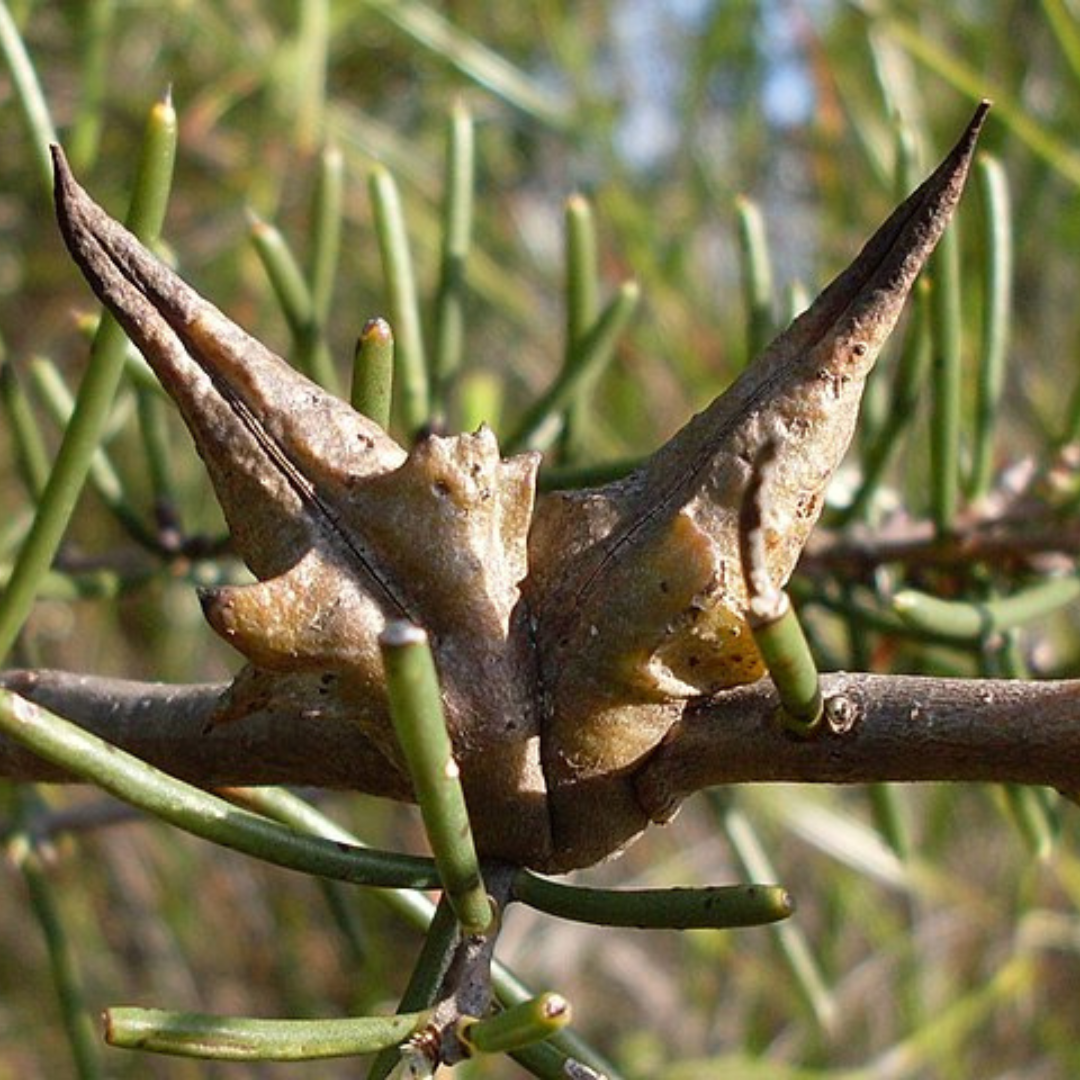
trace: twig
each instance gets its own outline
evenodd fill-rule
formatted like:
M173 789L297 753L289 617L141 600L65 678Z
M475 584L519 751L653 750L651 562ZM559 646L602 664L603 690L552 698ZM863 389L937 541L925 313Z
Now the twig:
M759 782L849 783L935 781L1011 782L1074 789L1080 776L1080 681L975 680L857 674L823 675L822 688L836 728L838 719L848 721L849 732L831 731L818 740L798 741L775 727L777 698L768 679L694 703L632 781L645 812L661 821L690 793L714 785ZM173 687L51 672L9 672L0 677L4 685L51 708L177 776L196 780L203 786L289 784L353 789L405 800L409 794L353 720L339 715L299 717L294 713L264 711L206 733L206 723L223 688L216 685ZM65 779L57 770L8 740L0 738L0 776L20 781Z

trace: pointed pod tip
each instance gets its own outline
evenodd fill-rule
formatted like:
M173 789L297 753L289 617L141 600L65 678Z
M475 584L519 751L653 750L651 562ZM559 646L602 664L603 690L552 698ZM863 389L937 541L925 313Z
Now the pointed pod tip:
M983 98L979 103L952 150L941 163L928 183L924 185L924 189L931 187L934 179L944 180L943 187L949 187L951 183L962 186L992 103L989 99Z
M77 203L80 190L64 151L60 145L54 143L49 146L53 166L54 188L54 199L57 217L63 234L68 241L70 248L69 230L72 226L73 208Z
M49 150L53 165L54 178L58 185L63 180L70 178L71 171L63 149L59 144L53 143L49 143Z
M987 116L992 106L992 100L983 97L979 102L965 131L962 141L965 142L969 141L973 142L978 136L983 126Z

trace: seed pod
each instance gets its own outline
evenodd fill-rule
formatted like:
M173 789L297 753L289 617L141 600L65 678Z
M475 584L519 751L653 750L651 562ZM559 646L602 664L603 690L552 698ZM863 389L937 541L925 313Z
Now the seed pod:
M633 819L637 802L625 777L654 748L691 698L751 681L763 670L744 618L747 599L739 559L738 512L757 451L770 439L778 444L768 493L767 565L775 587L785 584L822 509L825 491L851 440L867 375L897 320L914 279L934 249L960 196L988 104L982 103L954 149L932 175L886 220L856 259L729 388L630 477L602 489L550 494L539 502L530 542L530 574L525 591L534 614L547 709L543 722L545 768L557 842L578 853L612 818Z
M758 447L773 439L778 447L768 490L767 570L778 587L786 581L820 512L825 489L853 434L864 380L958 200L985 112L984 103L945 162L885 223L848 270L719 398L627 479L592 491L554 493L534 504L537 454L501 460L493 433L423 438L409 453L369 420L298 373L204 300L97 206L73 179L61 151L54 149L57 209L64 238L90 284L140 348L191 428L240 553L260 582L203 592L206 617L249 661L222 702L220 719L234 721L271 701L295 707L299 724L312 711L358 722L395 775L402 767L389 721L378 639L388 620L402 618L424 627L432 641L450 732L481 854L542 869L561 870L589 864L619 849L648 823L632 788L634 773L694 698L758 678L763 669L745 622L746 595L739 560L738 512Z

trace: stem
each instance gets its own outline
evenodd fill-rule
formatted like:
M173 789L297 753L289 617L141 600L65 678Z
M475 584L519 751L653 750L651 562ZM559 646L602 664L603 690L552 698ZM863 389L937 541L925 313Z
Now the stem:
M483 934L491 926L493 914L480 871L466 805L443 711L438 678L426 633L418 627L399 621L388 624L380 639L393 725L409 770L440 878L465 934Z
M5 0L0 0L0 50L11 76L15 98L20 109L38 170L43 192L52 191L52 167L48 148L58 141L49 110L32 62L26 50L25 45Z
M365 6L381 14L419 44L433 53L439 61L449 63L481 86L527 114L558 130L570 129L574 122L572 105L568 100L508 61L500 54L457 27L430 5L411 0L365 0Z
M398 1013L427 1009L433 1006L460 938L460 924L444 892L425 935L422 949L398 1006ZM366 1080L385 1080L393 1071L401 1056L396 1046L382 1050L372 1063Z
M823 716L823 704L817 668L804 632L786 594L773 584L769 571L767 534L768 488L775 473L778 443L771 439L759 450L744 492L739 512L739 550L747 596L747 621L758 649L779 694L784 722L798 734L808 737Z
M763 925L788 918L795 909L790 894L780 886L754 884L692 888L613 890L566 885L522 870L514 879L514 898L550 915L590 924L648 929L719 929Z
M22 547L0 604L0 657L7 655L32 607L38 589L60 545L106 423L123 372L126 341L124 333L111 315L104 315L94 340L89 365L81 386L74 411L37 510L33 526ZM169 97L151 109L137 172L127 223L141 240L152 244L160 232L172 176L177 132L176 117ZM0 8L0 32L7 10Z
M563 368L571 367L580 353L587 334L600 315L598 246L595 219L589 202L583 195L574 195L567 201L565 213L566 248L566 335ZM567 408L561 446L561 460L572 462L583 456L583 434L588 418L590 387L585 387L581 393L575 395Z
M835 998L826 983L805 933L797 923L784 923L771 929L771 933L796 986L801 993L817 1023L825 1032L833 1027L837 1014ZM711 801L720 813L724 831L746 873L753 878L775 878L775 872L766 852L746 816L717 793L711 793Z
M572 1010L568 1001L557 993L549 992L511 1007L494 1016L478 1020L464 1021L459 1024L458 1037L472 1051L478 1053L507 1053L548 1039L571 1021Z
M14 446L17 466L31 498L36 502L45 488L49 471L48 453L38 424L12 364L6 360L0 360L0 397Z
M986 260L986 278L980 360L975 382L977 395L974 428L973 458L969 490L972 499L988 495L993 475L993 437L1006 376L1012 304L1012 266L1013 262L1010 197L1007 178L999 161L982 155L976 163L976 176L984 204Z
M1000 633L1019 625L1048 615L1080 598L1080 577L1069 576L1044 579L1009 596L981 601L946 600L914 590L902 590L893 599L893 608L909 626L957 641L975 643L989 635Z
M505 443L504 453L509 455L526 448L537 449L538 435L551 419L567 408L586 382L597 374L612 359L618 339L637 306L640 296L640 289L634 281L624 283L580 345L571 362L564 367L552 385L526 412L517 429Z
M21 872L27 887L31 906L45 941L52 975L68 1039L75 1061L76 1073L80 1080L95 1080L103 1075L96 1032L85 1002L75 959L76 953L63 921L55 890L43 863L42 856L28 831L19 828L7 841L6 846L10 859ZM28 826L29 806L32 797L28 792L21 800L20 816Z
M25 744L36 754L88 780L126 802L192 834L281 866L334 879L379 886L430 888L439 883L430 860L353 848L304 835L237 808L224 800L178 781L92 734L9 691L0 691L0 731Z
M775 333L773 309L774 292L773 275L764 222L760 209L754 202L744 197L738 197L735 203L738 242L743 284L743 290L746 325L746 361L749 362L763 351Z
M318 325L325 327L331 308L340 252L344 195L344 160L341 150L336 146L327 146L320 157L318 178L312 203L312 239L309 275L313 313Z
M313 296L296 259L280 230L260 218L253 212L249 212L251 240L267 274L292 336L296 367L326 389L336 393L337 379L316 312Z
M369 177L369 188L389 298L390 320L395 335L398 381L403 422L410 435L421 430L430 419L430 393L416 286L399 191L392 175L381 166L374 169Z
M432 361L432 415L437 418L445 416L449 386L460 369L464 344L466 283L466 263L471 240L475 175L475 150L472 117L460 101L453 106L448 124L443 209L442 250L439 282L435 305L434 342Z
M368 321L362 329L354 355L351 397L351 403L355 409L388 431L390 425L393 393L394 339L390 324L379 317Z
M930 474L931 515L939 534L948 534L953 526L958 506L960 474L961 364L961 316L959 271L959 245L954 228L947 228L944 233L934 258L934 276L931 297L934 345L932 370L933 388L930 434Z
M70 135L70 161L77 172L88 172L97 160L104 119L108 113L107 99L110 71L110 56L115 30L116 0L96 0L92 3L85 4L80 12L81 76L77 102L77 111Z
M104 446L100 444L91 453L88 481L102 501L134 539L152 551L157 547L157 537L144 523L139 514L126 497L121 480ZM54 423L63 430L70 424L75 406L70 393L55 365L37 358L31 363L30 374L33 391Z
M297 1061L366 1054L404 1042L427 1021L427 1013L402 1014L394 1017L367 1017L325 1020L289 1020L231 1017L130 1007L112 1007L105 1011L105 1040L112 1046L188 1057L238 1061Z

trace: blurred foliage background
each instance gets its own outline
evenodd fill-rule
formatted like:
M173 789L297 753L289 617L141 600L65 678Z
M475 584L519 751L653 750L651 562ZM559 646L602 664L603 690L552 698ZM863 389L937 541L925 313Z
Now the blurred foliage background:
M639 280L643 305L597 390L585 458L598 462L647 453L725 386L747 360L749 328L737 238L737 196L760 206L773 258L776 325L850 259L898 196L904 171L921 173L952 142L980 96L997 102L983 145L1005 165L1014 203L1015 287L1006 390L994 451L997 468L1028 458L1043 470L1077 432L1080 238L1080 12L1073 0L861 3L832 0L607 0L601 3L282 2L179 0L158 3L84 2L8 4L78 176L113 213L122 215L146 112L170 85L182 124L177 173L165 234L171 256L194 286L278 351L289 351L287 327L249 238L248 208L276 224L303 259L320 153L340 147L346 172L345 233L327 338L344 377L359 328L387 304L365 179L378 161L400 182L422 293L429 302L436 277L443 146L449 105L460 98L477 119L478 188L464 378L450 427L484 417L503 431L555 374L564 348L563 216L566 197L583 191L596 206L604 281ZM1076 821L1051 809L1041 832L1013 827L1000 791L932 786L888 796L907 841L882 826L881 793L765 787L692 802L670 829L654 830L624 857L583 877L625 885L717 882L774 875L800 902L794 927L720 934L597 930L514 911L499 954L537 987L554 987L573 999L579 1028L632 1077L1068 1077L1080 1073L1080 1016L1077 1012L1080 878ZM419 942L361 890L347 896L347 919L315 883L214 849L150 823L101 824L102 799L89 791L43 791L50 810L74 824L59 840L52 874L91 1008L124 1001L248 1014L318 1016L393 1007ZM19 378L43 356L74 386L86 356L77 318L96 310L53 225L50 200L7 68L0 65L0 336L6 362ZM174 559L117 599L42 599L19 646L18 663L145 678L198 681L226 678L238 661L203 625L191 584L206 568ZM72 1074L43 944L19 874L0 869L0 1080ZM829 665L974 673L980 657L846 631L844 621L817 627ZM965 417L972 407L985 295L984 207L970 193L960 214ZM277 1066L206 1065L104 1052L107 1076L352 1077L356 1063ZM146 559L93 495L86 495L70 531L65 560L142 566ZM221 530L205 476L178 422L170 430L171 487L185 531ZM412 811L337 795L327 806L376 845L422 851L423 837ZM919 515L927 509L926 393L889 481L892 496ZM110 447L129 498L149 516L150 489L137 432L121 400ZM1075 674L1075 629L1064 620L1017 643L1034 674ZM0 461L3 561L9 561L32 507L6 444ZM898 347L883 362L867 423L880 422ZM521 1076L510 1061L470 1063L461 1076Z

